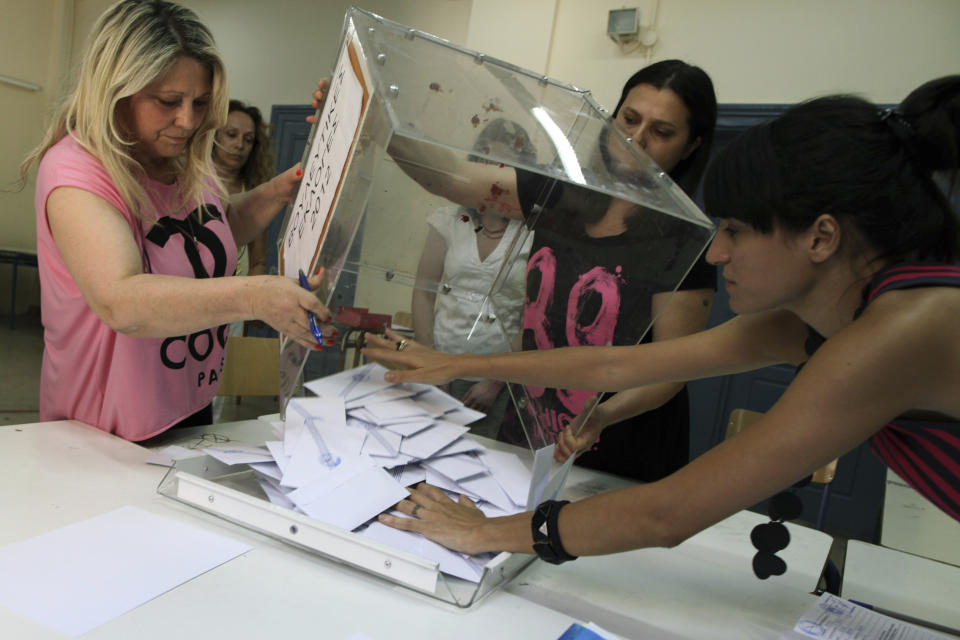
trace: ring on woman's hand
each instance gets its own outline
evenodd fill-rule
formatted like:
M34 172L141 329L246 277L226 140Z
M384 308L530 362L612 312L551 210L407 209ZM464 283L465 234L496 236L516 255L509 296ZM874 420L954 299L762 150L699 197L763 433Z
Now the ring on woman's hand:
M408 345L408 341L404 339L399 340L401 341L396 342L396 350L399 352L404 350Z
M418 513L421 508L422 505L416 503L411 512L411 516L416 517L418 517Z

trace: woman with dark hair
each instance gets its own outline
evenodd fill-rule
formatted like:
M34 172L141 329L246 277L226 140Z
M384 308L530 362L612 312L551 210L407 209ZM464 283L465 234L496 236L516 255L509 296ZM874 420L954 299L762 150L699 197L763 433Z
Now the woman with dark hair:
M559 431L555 456L560 462L581 451L577 464L644 481L655 481L682 467L689 460L689 401L686 386L680 381L626 390L593 407L599 397L580 391L545 392L538 404L561 417L557 421L570 423ZM692 197L698 186L711 151L717 115L717 104L712 82L702 69L679 60L666 60L644 67L627 80L613 115L633 140ZM644 342L680 337L703 329L706 325L716 284L715 269L700 258L644 338ZM621 285L621 308L617 323L629 323L637 314L637 302L651 297L626 279ZM595 237L588 229L582 250L589 250L597 264L604 264L610 238ZM576 280L591 266L585 260L578 271L569 272L554 288L554 300L565 302ZM669 291L652 294L652 310L657 310L670 296ZM639 215L626 219L627 235L634 226L644 221ZM549 235L536 233L531 256L543 250L537 243ZM562 336L554 334L554 346L572 346ZM560 304L555 303L554 318L568 310ZM549 402L551 395L564 394L564 402ZM525 334L524 349L537 348ZM570 409L575 397L580 411ZM533 284L528 278L528 298Z
M614 112L614 118L618 118L624 105L639 86L646 85L659 91L668 90L680 98L687 110L687 121L689 129L689 140L699 140L697 147L686 157L681 159L667 172L691 196L698 186L711 152L717 116L717 103L712 81L702 69L679 60L665 60L645 67L637 72L626 81ZM625 118L623 122L628 123L636 118ZM655 152L648 152L656 160ZM652 141L644 144L652 145Z
M235 194L250 190L270 179L273 174L273 154L271 146L270 126L264 121L259 109L235 99L230 99L226 124L216 131L213 142L212 157L216 170L228 194ZM266 236L264 231L248 244L238 247L238 263L236 275L261 275L266 273Z
M900 109L906 118L912 122L915 129L926 139L931 133L957 122L960 117L960 96L952 92L951 80L952 76L948 76L928 83L908 96L900 105ZM923 150L934 160L931 167L934 171L934 179L952 205L955 215L960 215L960 183L956 166L951 164L953 158L960 157L960 140L947 140L938 142L945 147L939 151L935 148Z
M672 546L708 526L783 489L865 441L903 479L954 519L960 519L960 310L957 222L931 174L958 168L960 75L922 86L904 101L904 110L881 110L865 100L846 96L823 98L795 106L772 122L749 130L723 150L707 171L704 188L707 211L723 221L706 257L722 268L735 318L713 329L678 339L628 347L596 347L513 354L451 356L414 345L399 353L387 339L371 339L368 357L417 368L387 373L388 381L442 382L452 377L474 375L528 383L610 390L667 380L675 381L736 373L785 362L804 366L778 402L759 421L666 478L570 504L548 501L530 513L488 520L463 497L458 505L434 487L422 486L397 507L410 518L380 516L386 524L418 532L464 553L498 550L536 552L552 562L649 546Z
M509 336L519 332L523 309L524 273L518 266L511 269L490 299L497 310L497 323L475 323L477 316L484 312L487 302L482 298L469 299L448 295L437 295L437 285L479 292L491 291L515 241L522 243L516 259L524 262L528 259L531 237L519 239L523 232L522 222L504 217L493 207L479 210L453 205L438 208L427 219L429 228L418 266L412 300L414 334L418 342L447 353L494 353L509 350L510 346L500 328ZM495 380L453 380L445 390L471 408L487 415L470 424L470 432L496 440L510 399L505 383ZM513 158L528 165L536 164L536 150L526 130L510 120L498 118L488 123L479 134L474 144L474 151L503 158ZM491 162L475 155L475 161L485 163Z

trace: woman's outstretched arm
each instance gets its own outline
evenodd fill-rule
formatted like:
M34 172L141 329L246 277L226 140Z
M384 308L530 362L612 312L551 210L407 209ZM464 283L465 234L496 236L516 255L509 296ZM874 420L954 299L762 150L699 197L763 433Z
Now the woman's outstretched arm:
M408 381L441 384L455 378L489 378L522 384L597 391L617 391L654 383L675 382L740 372L784 362L799 363L805 358L802 347L807 327L790 312L769 312L747 316L740 316L710 330L674 339L633 346L579 347L485 355L457 355L443 354L413 343L403 353L395 350L396 337L381 338L370 335L364 353L369 358L409 369L388 372L388 381Z

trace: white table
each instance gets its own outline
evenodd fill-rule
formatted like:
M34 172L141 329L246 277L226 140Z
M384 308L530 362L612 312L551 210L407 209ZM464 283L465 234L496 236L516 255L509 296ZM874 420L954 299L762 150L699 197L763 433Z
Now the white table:
M91 640L216 637L249 638L306 636L337 640L361 631L375 640L443 638L506 638L555 639L574 621L591 621L631 638L769 638L790 630L806 606L831 542L828 535L791 525L793 543L783 554L790 568L785 576L761 582L751 575L749 529L763 519L747 511L704 532L673 550L654 549L583 559L556 568L537 561L509 585L466 612L320 558L159 495L154 492L166 469L144 464L151 451L74 421L0 427L0 461L8 477L0 487L4 524L0 529L0 545L12 543L128 504L246 542L255 549L84 635ZM269 424L254 420L181 431L176 440L201 432L216 433L242 443L261 443ZM60 638L64 635L0 608L0 627L7 638ZM576 467L571 479L572 491L591 493L623 482Z
M0 427L0 460L5 478L0 487L0 545L12 543L128 504L253 545L254 550L200 576L82 636L87 640L159 640L205 638L257 639L307 637L340 640L362 631L374 640L449 638L486 639L491 637L556 639L575 619L505 592L494 593L476 608L465 611L375 579L232 524L157 494L154 490L167 469L145 464L151 451L77 422L68 421ZM0 607L0 637L21 640L67 638L63 634Z
M673 549L646 549L605 556L587 557L555 567L538 561L505 587L507 591L582 619L591 620L611 631L631 638L644 636L640 629L650 624L683 637L719 639L778 638L789 631L816 596L812 595L833 539L820 531L787 523L792 543L779 554L789 566L785 575L761 581L752 572L753 547L748 534L754 526L769 519L745 510L694 536ZM581 483L589 483L592 489L615 489L615 480L606 488L604 478L575 467L567 493L576 493Z
M880 541L883 546L955 565L960 567L960 524L908 485L893 471L888 469L884 502L882 532Z
M851 540L847 544L847 549L843 575L842 596L870 604L891 611L940 624L950 628L960 630L960 567L928 559L860 541Z

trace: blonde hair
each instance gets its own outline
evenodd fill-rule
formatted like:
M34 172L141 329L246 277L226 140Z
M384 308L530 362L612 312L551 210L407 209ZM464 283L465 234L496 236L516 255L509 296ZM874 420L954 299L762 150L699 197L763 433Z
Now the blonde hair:
M120 0L105 11L95 24L82 59L76 86L59 107L41 143L20 165L20 183L24 184L29 168L65 135L70 135L88 152L103 164L132 214L142 218L142 207L147 201L146 193L138 178L145 174L144 168L131 153L138 141L126 139L118 120L118 105L164 75L180 57L192 58L209 69L211 77L211 99L203 120L188 142L185 152L174 160L180 198L184 204L202 205L204 192L214 184L221 198L227 197L211 165L210 157L214 131L226 121L228 98L225 69L209 29L201 23L194 12L180 5L162 0Z

